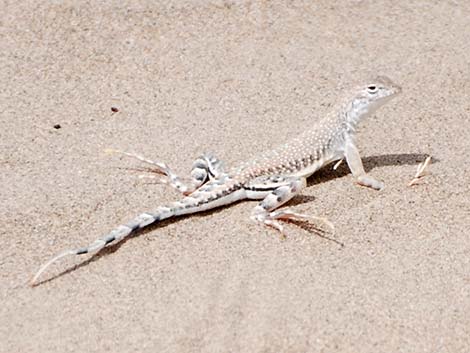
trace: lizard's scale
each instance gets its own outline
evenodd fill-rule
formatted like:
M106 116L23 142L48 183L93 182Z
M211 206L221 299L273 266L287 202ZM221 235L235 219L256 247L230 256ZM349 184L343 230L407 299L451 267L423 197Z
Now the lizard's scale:
M362 185L381 190L383 184L366 174L354 141L356 127L360 120L373 112L394 96L401 92L401 88L386 77L378 77L373 82L358 88L334 110L303 133L288 142L249 161L227 172L223 170L223 164L213 156L208 154L202 156L194 162L191 182L186 184L164 163L152 161L140 156L124 153L152 165L152 172L163 175L160 181L170 185L185 195L181 200L157 208L152 212L144 212L129 222L116 228L107 235L98 239L87 247L66 251L58 255L43 265L32 279L31 284L35 285L40 276L49 265L61 258L70 255L79 255L98 251L107 245L121 240L133 232L156 222L173 217L204 211L246 199L263 199L252 211L251 219L276 228L283 233L283 227L279 221L287 219L319 219L319 218L296 213L288 209L275 210L293 197L306 185L306 178L328 163L345 158L357 182Z

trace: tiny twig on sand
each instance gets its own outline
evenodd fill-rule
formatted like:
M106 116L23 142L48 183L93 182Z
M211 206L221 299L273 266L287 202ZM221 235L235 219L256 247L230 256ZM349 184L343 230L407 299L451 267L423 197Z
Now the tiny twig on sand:
M335 165L333 166L333 170L335 170L340 166L343 161L343 159L339 159L341 160L338 160L337 164L336 162Z
M425 159L426 160L418 165L417 171L414 177L408 184L408 186L412 186L416 184L419 180L419 179L428 174L425 170L430 163L431 161L431 156L429 156Z

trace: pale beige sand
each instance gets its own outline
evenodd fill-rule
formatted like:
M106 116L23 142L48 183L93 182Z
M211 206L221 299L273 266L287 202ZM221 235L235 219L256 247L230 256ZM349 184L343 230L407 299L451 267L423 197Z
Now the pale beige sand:
M1 169L0 352L10 352L466 352L470 351L470 123L470 1L326 1L284 2L176 1L166 6L155 1L57 2L27 0L21 2L3 1L0 6L0 165ZM119 168L140 166L133 161L103 154L105 147L118 148L166 161L182 174L188 171L193 158L209 149L230 165L297 134L322 116L344 89L378 73L388 75L403 86L405 92L362 125L358 140L369 173L387 183L382 193L355 186L346 167L321 171L293 204L298 211L327 216L336 226L336 234L319 235L294 225L289 226L290 237L282 241L276 232L251 223L249 215L254 203L246 202L214 212L162 224L96 256L66 259L50 269L43 279L54 278L33 289L26 284L40 264L61 250L86 244L137 214L179 197L173 190L139 181L136 173ZM419 164L429 153L434 159L429 175L413 188L407 187Z

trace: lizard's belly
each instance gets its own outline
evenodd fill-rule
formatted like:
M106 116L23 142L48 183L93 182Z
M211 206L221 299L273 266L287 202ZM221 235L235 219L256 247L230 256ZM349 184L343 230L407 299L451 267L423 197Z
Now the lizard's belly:
M307 178L323 167L332 162L341 158L341 157L335 155L331 155L333 156L323 157L318 159L311 164L300 170L291 174L294 176Z

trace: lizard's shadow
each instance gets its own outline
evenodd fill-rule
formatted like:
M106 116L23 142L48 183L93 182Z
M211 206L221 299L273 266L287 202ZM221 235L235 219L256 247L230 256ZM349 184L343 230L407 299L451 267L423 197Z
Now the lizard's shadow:
M368 173L375 168L386 166L417 165L422 162L429 156L428 154L414 153L409 154L391 154L371 156L362 158L365 171ZM339 166L336 170L332 170L332 163L329 167L323 168L316 172L313 177L308 179L308 186L312 186L318 184L337 178L341 178L351 173L345 161ZM432 163L439 162L437 158L432 157L431 161Z
M97 253L93 254L90 258L59 273L44 280L37 282L35 286L40 285L72 272L93 262L104 256L111 254L118 250L121 246L134 237L150 232L160 227L164 227L169 223L178 222L185 217L178 217L162 221L138 231L116 244L104 248ZM362 159L365 171L368 172L376 167L402 165L413 165L421 163L428 155L424 154L415 153L411 154L391 154L366 157ZM315 185L332 179L347 176L350 172L346 163L342 163L335 171L331 168L324 168L315 173L315 177L309 179L308 186ZM289 205L293 206L313 201L315 199L313 196L299 195L292 200ZM210 214L221 212L222 208L205 211L190 216L203 217ZM438 162L437 158L432 158L432 162ZM292 222L301 226L303 222Z

